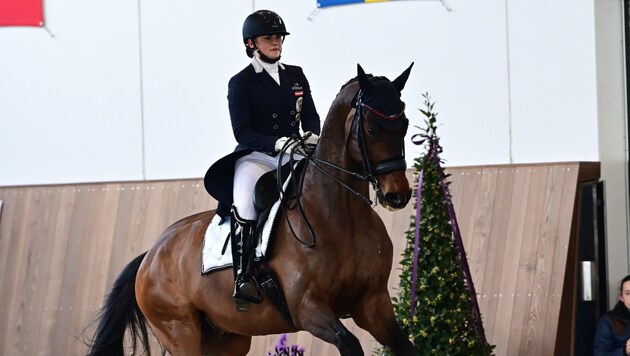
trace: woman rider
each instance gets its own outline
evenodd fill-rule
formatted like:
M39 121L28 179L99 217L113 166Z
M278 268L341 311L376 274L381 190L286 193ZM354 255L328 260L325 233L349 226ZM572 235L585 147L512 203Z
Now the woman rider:
M278 152L292 135L300 133L300 129L308 136L306 144L316 144L320 133L320 120L313 102L308 81L300 67L280 63L284 39L289 34L281 17L273 11L259 9L245 19L242 32L246 53L251 59L250 64L230 79L228 87L228 102L233 133L238 143L235 152L215 163L206 176L206 188L220 203L217 213L223 217L228 215L226 207L230 205L232 250L235 275L234 297L239 310L247 310L247 303L259 303L263 300L258 293L256 284L252 277L252 270L255 246L254 240L257 214L252 198L254 187L261 175L276 168L278 164ZM217 186L215 170L223 170L225 175L233 173L233 187L229 196Z

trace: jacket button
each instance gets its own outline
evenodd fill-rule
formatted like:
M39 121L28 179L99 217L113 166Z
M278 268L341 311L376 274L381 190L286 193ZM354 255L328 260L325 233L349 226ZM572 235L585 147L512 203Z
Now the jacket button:
M272 116L273 118L277 118L278 117L277 113L273 113Z
M290 113L291 115L295 115L295 111L291 111Z
M274 129L278 129L278 125L274 125L273 127Z
M295 126L295 121L292 121L291 124L291 126Z

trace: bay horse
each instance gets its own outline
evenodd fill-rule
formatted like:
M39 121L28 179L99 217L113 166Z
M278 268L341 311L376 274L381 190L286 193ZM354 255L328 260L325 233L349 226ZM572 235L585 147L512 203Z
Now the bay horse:
M300 199L303 215L296 209L283 209L273 233L273 247L266 259L268 268L274 271L284 293L291 319L287 321L267 298L260 304L252 304L248 312L237 312L232 295L234 277L231 268L205 274L199 274L204 234L216 211L208 211L186 217L167 228L152 248L129 263L118 277L99 314L99 324L90 346L90 355L123 355L123 338L126 328L131 329L134 353L137 345L149 351L147 324L164 350L175 356L218 355L246 355L250 348L252 336L284 333L304 330L337 347L341 355L364 355L359 340L341 323L340 318L351 317L358 326L366 330L380 343L390 348L395 355L416 355L414 347L397 323L387 286L393 258L393 245L382 221L370 203L370 183L377 190L376 199L389 210L403 209L411 198L411 189L405 173L404 140L408 125L401 94L413 64L393 81L369 75L358 64L358 75L343 86L333 102L323 125L320 139L305 168Z

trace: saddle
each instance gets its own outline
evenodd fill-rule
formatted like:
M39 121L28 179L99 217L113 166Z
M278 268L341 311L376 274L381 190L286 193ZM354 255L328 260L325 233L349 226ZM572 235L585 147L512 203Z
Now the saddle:
M257 238L262 233L262 229L269 216L271 209L280 197L280 192L278 188L284 186L288 178L290 173L292 173L292 182L286 187L285 194L292 194L297 188L292 185L299 181L295 176L300 176L304 165L304 160L298 162L296 166L292 168L290 162L283 165L280 170L282 182L278 182L278 170L272 170L262 175L258 180L254 189L253 200L254 206L258 214L256 233Z
M255 237L254 241L259 242L262 238L263 228L269 217L274 205L280 198L280 192L279 187L284 187L287 179L291 173L292 181L286 187L285 194L291 194L298 189L293 184L299 184L301 173L303 169L305 160L300 160L296 165L295 162L288 162L280 168L281 182L278 181L278 170L273 170L262 175L258 180L254 189L253 200L254 206L259 215L256 224ZM257 280L274 306L278 309L285 320L291 325L293 325L292 319L287 305L285 297L278 280L274 272L267 268L265 261L262 258L259 265L260 267ZM268 249L273 242L270 238ZM295 167L290 166L294 163Z

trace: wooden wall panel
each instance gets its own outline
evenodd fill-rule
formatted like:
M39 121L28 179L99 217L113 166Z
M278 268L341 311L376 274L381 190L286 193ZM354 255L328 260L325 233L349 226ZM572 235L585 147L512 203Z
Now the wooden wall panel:
M213 208L215 204L206 194L198 179L168 182L114 183L34 187L0 187L0 198L3 202L3 210L0 219L0 297L4 301L0 311L0 355L61 355L82 353L86 350L79 341L80 334L87 325L87 321L100 306L114 279L129 260L148 248L164 228L177 219L200 210ZM161 204L169 198L171 203ZM185 200L197 199L194 203Z
M511 331L509 322L515 307L517 280L515 273L518 269L519 259L514 257L520 255L524 237L523 233L526 222L527 200L518 198L528 195L530 176L529 171L505 170L513 176L514 182L513 189L504 192L504 197L510 200L509 209L505 211L507 224L506 235L500 238L505 239L505 246L503 250L503 265L493 267L500 271L500 281L498 290L493 291L492 297L497 293L497 309L494 319L490 319L490 315L486 315L486 311L482 309L484 325L493 332L487 334L488 340L496 346L495 351L497 355L507 355ZM481 294L484 290L477 290ZM503 321L502 324L496 321Z
M566 164L515 165L480 167L452 167L447 170L451 173L453 199L462 233L471 235L463 237L476 289L488 340L496 345L495 354L500 355L552 355L558 344L570 344L570 340L556 338L564 276L567 269L567 253L570 240L576 237L572 227L579 182L598 177L599 166L595 164L565 163ZM578 176L581 170L590 171L583 177Z
M128 182L31 187L0 187L0 198L4 203L0 220L0 317L0 355L65 355L86 353L80 336L123 267L133 258L150 247L166 227L177 220L193 213L215 208L216 204L205 192L201 179L148 182ZM584 164L575 163L511 165L449 168L452 196L475 285L487 336L490 342L497 345L496 355L552 355L558 341L556 335L567 260L567 248L571 237L577 187ZM394 213L376 207L394 243L394 261L398 260L405 246L405 235L414 211L410 203L405 209ZM312 338L308 333L289 334L289 343L297 343L307 349L307 355L338 354L333 346ZM253 338L250 355L264 355L277 343L278 335ZM368 355L378 346L374 339L347 319L345 324L360 340ZM400 268L396 266L391 270L390 287L392 295L396 293ZM409 179L417 180L410 169ZM591 164L586 167L598 174Z

